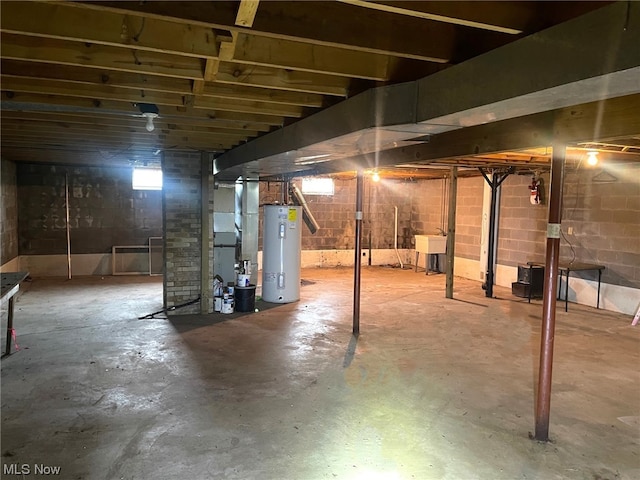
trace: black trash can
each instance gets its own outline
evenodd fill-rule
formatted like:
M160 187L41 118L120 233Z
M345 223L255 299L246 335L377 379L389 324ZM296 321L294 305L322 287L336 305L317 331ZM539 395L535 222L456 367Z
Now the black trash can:
M255 308L255 297L256 285L251 285L244 287L236 286L234 287L235 305L235 312L254 312Z

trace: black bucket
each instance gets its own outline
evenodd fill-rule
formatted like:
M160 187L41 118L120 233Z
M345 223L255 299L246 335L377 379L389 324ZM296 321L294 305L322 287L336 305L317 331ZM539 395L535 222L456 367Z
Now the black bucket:
M254 312L255 308L255 297L256 285L250 285L245 287L236 286L234 287L235 305L235 312Z

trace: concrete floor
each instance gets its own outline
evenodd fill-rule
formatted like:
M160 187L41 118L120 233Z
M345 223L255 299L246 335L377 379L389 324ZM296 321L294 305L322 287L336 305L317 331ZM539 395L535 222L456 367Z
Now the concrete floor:
M534 389L537 378L541 301L530 304L497 287L497 299L486 299L479 283L456 278L456 300L444 300L444 276L381 267L364 268L360 338L351 337L352 269L304 269L301 302L285 305L258 304L260 313L137 319L161 308L162 285L159 277L117 277L32 280L16 303L15 320L21 350L2 361L2 462L6 478L34 478L35 465L58 466L64 479L438 479L639 479L640 470L640 327L630 327L630 317L571 303L568 314L558 307L550 434L552 443L538 443L527 438L534 425ZM29 475L6 475L10 464L31 469Z

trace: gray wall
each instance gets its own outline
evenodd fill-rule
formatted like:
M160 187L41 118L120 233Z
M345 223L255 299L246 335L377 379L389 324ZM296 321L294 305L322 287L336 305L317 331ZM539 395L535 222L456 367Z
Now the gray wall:
M482 207L484 186L485 180L481 177L474 177L470 178L458 178L456 214L456 235L455 256L476 261L480 259L480 251L482 220Z
M377 184L365 177L363 203L364 216L363 231L363 246L368 249L370 237L372 249L386 249L394 247L394 206L398 206L398 248L413 248L415 234L436 234L442 224L446 230L446 202L442 211L442 180L432 181L422 180L414 181L383 179ZM335 194L331 196L305 195L307 202L321 229L315 234L311 234L307 228L303 228L302 241L302 248L306 250L339 249L354 249L355 239L354 223L356 186L355 178L335 179ZM260 204L281 201L281 184L260 182ZM262 243L262 219L261 217L259 244L261 249ZM300 187L300 181L293 181Z
M133 191L131 184L131 168L71 167L31 164L17 164L19 240L19 255L62 254L67 252L65 216L65 174L69 179L69 193L71 252L75 254L98 253L110 253L112 245L146 245L150 236L162 236L161 191Z
M640 289L640 182L640 167L629 165L609 165L607 172L600 167L590 168L581 163L568 163L566 168L562 214L561 261L593 263L605 265L602 282ZM513 266L530 261L545 262L546 230L548 215L548 199L544 198L544 205L536 206L530 204L528 187L532 177L511 175L503 184L500 217L498 263ZM545 197L549 194L549 175L543 175ZM594 278L592 273L578 274L586 278Z
M530 192L531 176L511 175L501 184L501 200L500 219L498 237L498 249L497 260L499 264L513 266L526 263L527 261L544 262L546 253L546 232L548 217L549 174L541 175L543 188L542 204L532 205L530 201Z
M18 216L17 197L16 174L16 163L4 159L0 159L0 202L1 206L0 211L0 266L18 256Z
M608 170L600 168L586 168L582 166L567 167L562 222L565 235L561 243L561 258L569 260L575 257L576 261L602 264L606 266L602 280L607 283L636 288L640 287L640 165L609 165ZM573 231L571 235L567 234L568 227L572 227Z
M640 183L640 166L617 165L610 176L600 168L587 168L582 164L568 164L566 168L562 225L564 236L561 241L561 260L605 264L603 282L640 289ZM412 248L414 234L434 234L441 225L446 225L447 204L446 191L442 180L401 181L385 180L376 184L365 178L363 245L367 248L370 231L372 248L393 248L394 204L399 207L398 248ZM510 175L502 184L499 221L497 262L502 265L515 266L531 261L545 262L546 228L548 216L549 173L541 174L543 189L543 204L534 206L529 202L531 175ZM336 180L335 196L305 196L321 228L315 236L303 229L302 249L352 249L354 245L355 178ZM456 256L479 261L482 227L482 208L484 181L483 177L459 178L456 217ZM260 184L260 204L281 200L280 183ZM573 234L567 233L570 226Z

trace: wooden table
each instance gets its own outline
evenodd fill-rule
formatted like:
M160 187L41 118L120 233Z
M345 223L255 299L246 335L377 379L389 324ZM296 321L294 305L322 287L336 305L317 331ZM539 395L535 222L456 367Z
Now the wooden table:
M596 308L599 308L599 301L601 282L601 276L602 272L606 267L603 265L575 262L560 262L559 265L558 270L560 278L558 295L558 299L562 301L560 294L562 277L563 273L566 277L565 288L565 312L568 312L568 291L569 277L571 272L584 271L598 271L598 282L597 303Z
M2 303L6 300L8 300L8 312L7 329L6 350L3 356L7 356L11 354L11 345L13 337L13 319L14 297L19 290L19 284L30 274L27 272L10 272L8 273L1 273L0 294L0 303Z

